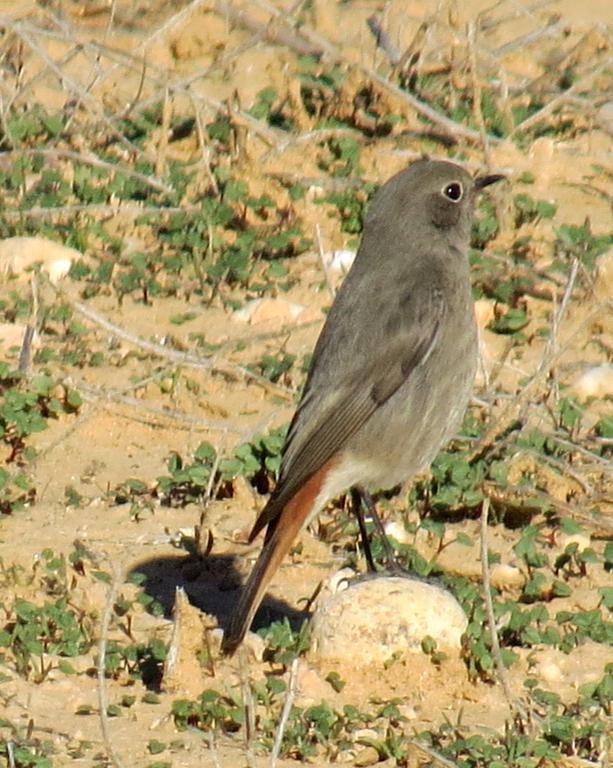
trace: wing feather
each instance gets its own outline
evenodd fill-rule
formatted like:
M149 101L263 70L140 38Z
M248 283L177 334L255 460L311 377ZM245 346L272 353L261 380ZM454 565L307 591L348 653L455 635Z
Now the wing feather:
M389 325L395 329L393 333L369 350L369 364L365 366L349 359L350 369L330 393L329 381L325 385L326 392L320 392L318 383L313 384L310 378L289 430L284 452L280 480L268 503L257 518L250 536L251 541L266 525L270 526L267 536L274 530L274 522L285 506L301 488L322 466L347 445L351 438L368 420L407 380L415 369L428 358L435 344L444 312L441 293L433 283L430 291L404 296L399 303L396 316L392 317Z

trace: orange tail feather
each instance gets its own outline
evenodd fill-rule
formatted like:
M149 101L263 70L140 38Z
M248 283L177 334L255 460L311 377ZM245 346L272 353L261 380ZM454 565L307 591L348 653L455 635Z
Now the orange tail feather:
M224 633L222 644L222 651L229 655L233 654L242 641L251 624L255 614L263 598L269 583L299 532L313 511L313 506L327 476L331 461L310 478L296 495L288 502L274 522L274 529L268 538L244 587L228 628Z

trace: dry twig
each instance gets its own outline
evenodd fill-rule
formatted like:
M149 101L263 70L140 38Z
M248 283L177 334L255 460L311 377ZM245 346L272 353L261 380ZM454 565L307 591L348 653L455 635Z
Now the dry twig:
M272 391L289 399L293 398L293 393L288 388L272 382L242 366L226 362L216 362L210 359L168 348L162 345L145 339L104 318L101 314L77 300L72 298L62 290L55 287L57 294L74 308L77 312L108 332L128 343L145 350L157 356L194 369L205 370L235 378L243 377L258 384L268 391Z
M271 768L276 768L282 744L283 738L290 714L297 692L298 670L299 666L299 657L295 657L290 667L288 686L284 703L271 754Z
M99 712L100 722L103 740L109 757L115 768L125 768L125 764L116 749L110 735L108 721L108 693L106 683L106 654L108 639L108 634L114 606L116 602L119 590L124 578L124 566L119 566L113 558L113 576L108 592L101 623L98 647L97 676Z
M487 533L488 517L490 502L487 497L482 501L481 520L481 550L483 595L485 603L490 634L492 654L495 662L498 678L510 709L514 715L520 712L518 704L512 694L508 681L506 670L502 656L497 632L491 591L487 542L488 538Z

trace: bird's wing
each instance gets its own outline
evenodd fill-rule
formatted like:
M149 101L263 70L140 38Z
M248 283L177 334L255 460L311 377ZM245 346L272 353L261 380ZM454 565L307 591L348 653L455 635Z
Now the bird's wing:
M273 521L309 478L337 453L343 449L351 438L367 421L401 386L416 368L428 358L435 344L445 309L440 290L432 282L427 291L406 292L396 308L386 308L391 317L387 327L394 330L381 338L365 335L373 349L353 350L354 359L347 358L349 371L332 386L329 379L320 387L317 377L313 377L314 383L307 387L289 430L285 448L280 480L268 503L255 522L250 540ZM322 361L316 359L314 366Z

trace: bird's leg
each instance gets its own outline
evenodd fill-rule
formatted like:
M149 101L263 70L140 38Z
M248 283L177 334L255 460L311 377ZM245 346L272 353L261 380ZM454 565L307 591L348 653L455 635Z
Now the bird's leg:
M353 509L356 516L359 528L364 554L367 564L368 571L373 573L377 570L373 559L363 514L362 509L362 503L363 497L361 488L357 487L351 487L351 494Z
M369 514L372 518L384 550L387 568L391 572L398 572L402 570L397 561L395 555L380 518L377 513L373 499L369 492L361 486L356 486L354 490L358 496L364 503ZM360 529L363 540L365 535L365 525L362 518ZM372 555L369 547L368 549L367 562L370 557L369 566L372 561ZM362 533L362 527L364 527L364 533ZM357 520L360 522L360 515ZM374 563L372 570L374 570Z

